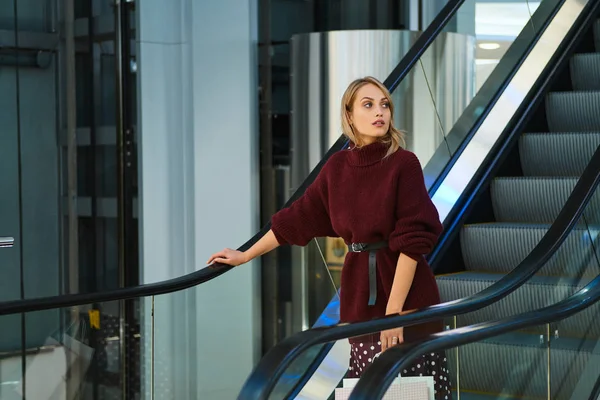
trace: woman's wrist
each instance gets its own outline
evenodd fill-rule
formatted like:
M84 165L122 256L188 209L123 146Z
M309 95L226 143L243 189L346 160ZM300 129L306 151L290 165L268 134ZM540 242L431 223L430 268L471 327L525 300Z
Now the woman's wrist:
M402 311L403 305L400 304L388 303L386 309L386 315L397 314L401 313Z
M252 258L250 254L248 254L248 251L245 251L241 254L243 254L243 262L244 264L247 263L252 260Z

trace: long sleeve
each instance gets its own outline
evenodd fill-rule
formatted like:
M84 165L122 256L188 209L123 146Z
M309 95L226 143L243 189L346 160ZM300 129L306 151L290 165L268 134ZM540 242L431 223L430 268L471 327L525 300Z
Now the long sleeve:
M327 191L327 183L322 170L313 183L306 189L305 193L288 207L281 210L274 214L271 220L272 224L271 228L280 244L288 244L301 246L305 246L315 237L337 236L332 226L328 210Z
M390 236L389 241L390 249L404 254L417 261L432 250L438 239L443 229L437 210L431 200L425 186L422 168L416 156L412 153L407 151L399 174L398 187L398 203L396 209L396 215L397 219L394 230Z

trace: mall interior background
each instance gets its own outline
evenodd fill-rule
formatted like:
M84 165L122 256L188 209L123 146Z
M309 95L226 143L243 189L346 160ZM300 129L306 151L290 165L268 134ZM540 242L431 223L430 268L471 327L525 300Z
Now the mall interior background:
M419 30L428 25L445 0L222 0L216 1L162 0L6 0L0 6L0 169L0 236L15 236L15 248L0 250L0 301L73 293L95 292L178 277L203 267L209 254L224 247L237 247L253 235L295 190L293 175L306 175L308 171L292 171L291 39L313 32L361 30ZM90 399L145 397L151 368L159 375L156 398L184 398L191 392L215 398L233 398L251 369L266 349L290 334L311 325L335 292L329 274L338 285L340 266L319 262L305 263L302 284L297 280L297 266L311 251L312 244L305 249L284 249L195 289L149 299L90 305L74 311L84 313L90 308L101 310L103 328L94 334L106 357L90 367ZM477 91L540 2L468 0L446 30L473 37L473 91ZM22 349L35 349L64 328L71 310L53 310L1 318L0 351L8 356L0 363L0 376L18 381L29 359ZM145 331L156 332L152 348ZM327 242L324 249L334 252L335 242ZM154 310L154 327L147 317Z

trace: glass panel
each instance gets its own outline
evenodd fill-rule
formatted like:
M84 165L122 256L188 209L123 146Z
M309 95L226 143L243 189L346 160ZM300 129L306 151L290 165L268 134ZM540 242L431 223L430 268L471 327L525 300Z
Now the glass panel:
M22 277L21 242L19 238L21 232L19 195L20 185L18 172L19 168L19 157L18 100L18 79L15 56L14 42L1 51L2 63L0 77L0 112L0 125L2 129L0 136L0 188L0 236L10 236L15 238L15 244L13 248L0 248L0 301L8 301L22 299L23 291L20 284ZM22 331L22 320L20 315L9 315L0 317L0 324L3 328L0 337L0 398L7 398L12 391L18 381L22 367L21 349ZM14 10L11 3L11 8L6 7L0 10L2 18L6 25L4 29L11 29L14 33L15 21Z
M294 391L302 388L298 386L302 380L310 379L311 375L306 375L309 369L315 370L324 360L326 356L330 360L335 359L328 354L331 346L327 344L314 346L306 351L287 368L283 375L279 380L269 398L273 400L286 398L290 398L289 395Z
M548 399L548 363L549 351L547 334L538 333L512 332L488 339L458 347L459 348L445 351L450 355L458 353L458 361L455 367L453 362L450 369L455 368L454 374L458 374L459 380L454 388L454 394L460 393L461 398L466 398L470 395L481 395L496 399L515 398ZM547 331L547 325L540 325L529 330L540 332Z
M595 193L575 226L555 253L543 267L521 287L500 301L480 310L457 317L459 327L506 317L541 308L562 301L597 276L600 266L598 255L598 204L599 194ZM487 223L477 227L471 226L463 227L463 248L465 252L468 270L447 276L438 276L438 284L444 300L460 298L476 293L497 282L519 264L535 247L550 228L552 224L541 221L529 220L527 224ZM596 322L598 309L594 306L580 315L550 327L554 346L584 346L588 338L596 339L600 325ZM554 219L577 182L578 178L538 178L536 182L543 196L553 199L555 210L547 215L549 219ZM534 336L547 335L546 327L532 327L510 334L516 340L531 341ZM552 186L553 193L543 192ZM548 200L541 208L548 209ZM476 264L480 269L469 269ZM487 241L480 241L480 237L486 237ZM531 215L541 215L531 211ZM479 236L470 239L475 233ZM552 374L559 374L558 370Z
M140 334L139 323L131 317L132 323L125 323L124 315L138 312L138 300L113 302L62 309L52 309L5 317L14 320L12 325L4 324L6 332L19 333L22 317L24 326L23 335L8 343L5 339L0 357L0 393L2 399L41 398L83 398L93 400L106 400L118 398L139 398L139 372L134 367L140 360ZM127 393L123 393L124 376L128 376ZM127 364L123 363L123 356L131 361Z
M465 1L456 14L415 66L424 72L426 80L416 87L421 92L430 91L436 103L436 122L444 136L445 143L435 134L435 140L430 140L431 130L427 129L415 129L414 134L420 144L417 153L426 168L426 183L431 186L453 154L457 151L468 133L477 122L483 110L488 106L531 44L533 36L550 16L559 1L555 0L529 1L521 2L487 2ZM440 73L439 64L448 63L447 71ZM449 63L449 55L453 55L452 64ZM429 121L424 123L425 127L433 122Z
M0 236L13 236L16 240L14 249L0 256L1 270L0 281L9 283L0 300L49 296L70 292L96 292L118 287L120 274L116 271L117 215L117 170L116 165L114 41L109 32L104 32L100 40L97 32L88 37L87 26L107 27L103 22L114 20L113 8L107 2L74 1L75 13L75 40L77 49L73 66L73 82L68 77L70 59L67 55L65 21L66 7L58 7L56 1L12 1L3 2L0 12L5 43L0 52L2 73L0 77L2 140L0 148L1 169L0 188L3 194L0 206ZM67 129L75 129L76 140L71 153L76 155L76 163L69 167ZM76 206L71 209L72 219L69 223L69 188L76 191ZM73 109L67 107L67 93L75 94ZM74 171L75 180L69 184L69 170ZM89 17L96 19L97 24L87 24ZM68 120L75 120L75 126L68 126Z
M600 378L600 348L599 337L600 325L598 321L598 316L600 312L600 304L597 303L586 310L573 316L552 325L550 366L551 374L551 398L559 400L566 399L588 399L594 387Z
M201 306L208 313L221 312L223 317L221 325L209 327L202 323L201 314L198 310L197 290L203 290L200 287L154 297L153 301L146 300L144 304L143 333L144 358L142 362L144 366L142 385L146 398L161 398L177 399L189 397L189 393L198 393L199 387L198 379L207 380L211 382L221 382L224 388L229 377L218 368L203 368L199 372L197 358L200 351L197 347L197 341L204 337L218 337L218 333L210 333L211 328L216 332L225 329L235 329L236 322L227 317L227 312L218 311L214 304L205 304ZM234 362L236 351L241 350L235 343L215 343L211 350L215 353L207 356L208 359L216 359L218 354Z
M0 317L0 323L2 327L11 327L10 329L4 328L0 341L0 398L5 399L9 399L14 398L14 390L18 388L20 379L22 375L23 363L23 354L21 350L22 326L22 315L9 315Z
M436 149L443 146L445 137L444 124L446 117L443 107L450 108L439 95L446 93L443 80L435 78L436 74L443 75L449 75L460 71L459 75L466 77L473 74L467 68L464 72L460 69L443 62L445 54L461 65L466 67L465 62L469 55L464 53L467 46L460 46L460 50L443 41L435 41L432 45L431 51L427 52L392 93L392 97L395 108L394 122L397 128L405 132L406 142L406 148L416 154L422 166L426 165ZM431 54L438 54L439 58L435 60L430 59ZM455 85L467 84L466 80Z
M551 325L551 383L552 399L588 398L600 376L600 323L598 319L600 312L600 302L581 312ZM567 287L570 292L578 290L598 275L600 268L599 246L600 218L600 209L598 205L599 194L598 189L587 207L574 233L584 249L572 257L569 264L574 266L566 269L570 279L563 278L561 284ZM579 263L586 268L576 268Z
M99 32L98 29L105 29L106 21L114 21L114 10L88 1L76 6L76 17L80 27L87 27L90 19L94 21L92 33L87 30L78 32L78 42L86 45L89 51L77 53L75 66L77 137L76 155L77 161L77 187L78 249L79 267L74 278L78 283L77 292L100 292L118 287L123 284L118 267L118 220L117 183L118 179L116 111L117 98L115 92L116 80L115 75L114 32ZM62 143L62 161L61 165L63 206L65 219L64 240L68 244L69 226L67 222L68 214L68 145L65 139Z

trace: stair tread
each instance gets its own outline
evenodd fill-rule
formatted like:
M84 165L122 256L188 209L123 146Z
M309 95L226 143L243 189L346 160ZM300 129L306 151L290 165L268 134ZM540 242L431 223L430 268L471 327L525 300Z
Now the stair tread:
M580 90L576 91L552 92L547 95L545 104L548 124L551 131L572 131L570 130L596 131L600 130L600 115L596 112L600 107L600 90Z
M580 176L600 143L600 132L596 130L585 131L588 129L574 130L557 130L555 132L529 133L522 135L519 140L519 150L521 165L525 176L563 176L567 177Z
M579 91L600 90L600 53L582 53L580 54L575 54L570 61L570 66L571 80L574 90Z
M492 204L493 209L496 220L500 222L513 222L546 223L553 222L559 214L570 195L578 180L578 177L506 177L494 179L490 187ZM594 198L595 203L600 203L599 199Z

